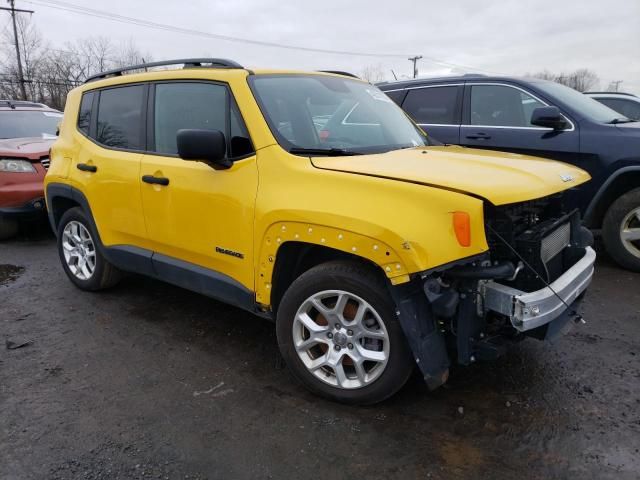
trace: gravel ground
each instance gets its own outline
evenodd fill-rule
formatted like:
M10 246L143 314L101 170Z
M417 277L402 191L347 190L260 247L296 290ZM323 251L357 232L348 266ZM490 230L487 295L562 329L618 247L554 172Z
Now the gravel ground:
M131 275L113 290L92 295L73 288L60 267L53 238L42 236L0 243L0 415L0 479L279 478L527 479L568 478L591 479L636 479L640 477L640 275L622 271L603 257L583 308L587 324L579 326L553 346L528 339L496 362L454 370L448 385L430 393L416 377L396 396L377 407L347 407L318 399L298 386L280 363L273 324L236 309L170 285Z

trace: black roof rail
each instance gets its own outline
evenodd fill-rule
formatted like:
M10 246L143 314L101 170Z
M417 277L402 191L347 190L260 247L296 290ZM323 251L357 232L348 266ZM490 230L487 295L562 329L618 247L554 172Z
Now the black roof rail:
M0 99L0 107L8 107L14 109L17 107L22 107L43 108L47 108L47 106L43 104L35 102L20 100Z
M582 92L585 94L605 94L622 95L636 97L636 95L631 93L624 92L604 91L590 91L586 92Z
M343 71L333 70L320 70L317 72L326 73L327 73L339 75L346 76L358 79L360 79L358 76L352 73Z
M149 68L163 66L178 65L182 64L183 68L202 67L214 68L233 69L242 69L243 66L234 61L220 58L191 58L187 59L180 59L152 62L134 65L111 70L107 71L88 77L84 83L106 78L112 76L121 76L124 72L134 70L145 70Z

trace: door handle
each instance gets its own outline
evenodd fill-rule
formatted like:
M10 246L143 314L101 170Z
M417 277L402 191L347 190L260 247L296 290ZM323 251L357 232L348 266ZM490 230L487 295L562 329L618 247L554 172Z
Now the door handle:
M477 134L467 135L466 137L467 139L486 140L490 139L491 137L492 136L482 133L475 133Z
M165 186L169 185L169 179L164 177L156 177L152 175L145 175L143 176L142 177L142 181L149 184L153 184Z
M78 163L76 166L78 170L94 173L97 172L97 168L95 165L91 165L83 163Z

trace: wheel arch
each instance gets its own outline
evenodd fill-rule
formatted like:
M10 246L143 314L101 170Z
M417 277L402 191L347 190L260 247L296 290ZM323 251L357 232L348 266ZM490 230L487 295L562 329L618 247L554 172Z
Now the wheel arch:
M600 228L607 210L616 199L640 185L640 165L634 165L620 168L611 175L601 186L588 206L584 216L584 222L590 228Z
M97 230L93 216L88 202L84 194L79 190L69 185L57 183L52 183L47 185L45 194L48 212L49 221L54 232L57 234L58 225L65 212L71 208L80 207L88 217L89 221L93 224L92 226Z
M326 261L347 259L363 263L370 266L388 279L393 284L400 284L410 280L409 270L401 258L391 247L380 241L360 234L331 227L297 222L279 222L268 229L258 249L260 253L257 257L256 302L275 312L284 292L299 275L311 268Z
M380 267L368 259L330 247L303 242L296 242L292 241L284 243L279 249L274 264L270 302L275 316L281 300L289 286L301 275L315 266L334 260L342 260L356 262L364 265L384 277L384 272Z

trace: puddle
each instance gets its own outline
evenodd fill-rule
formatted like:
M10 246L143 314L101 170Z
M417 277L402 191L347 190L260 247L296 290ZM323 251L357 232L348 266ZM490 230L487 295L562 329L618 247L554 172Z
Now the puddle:
M0 286L8 284L15 281L24 271L24 267L17 266L8 264L0 264Z

